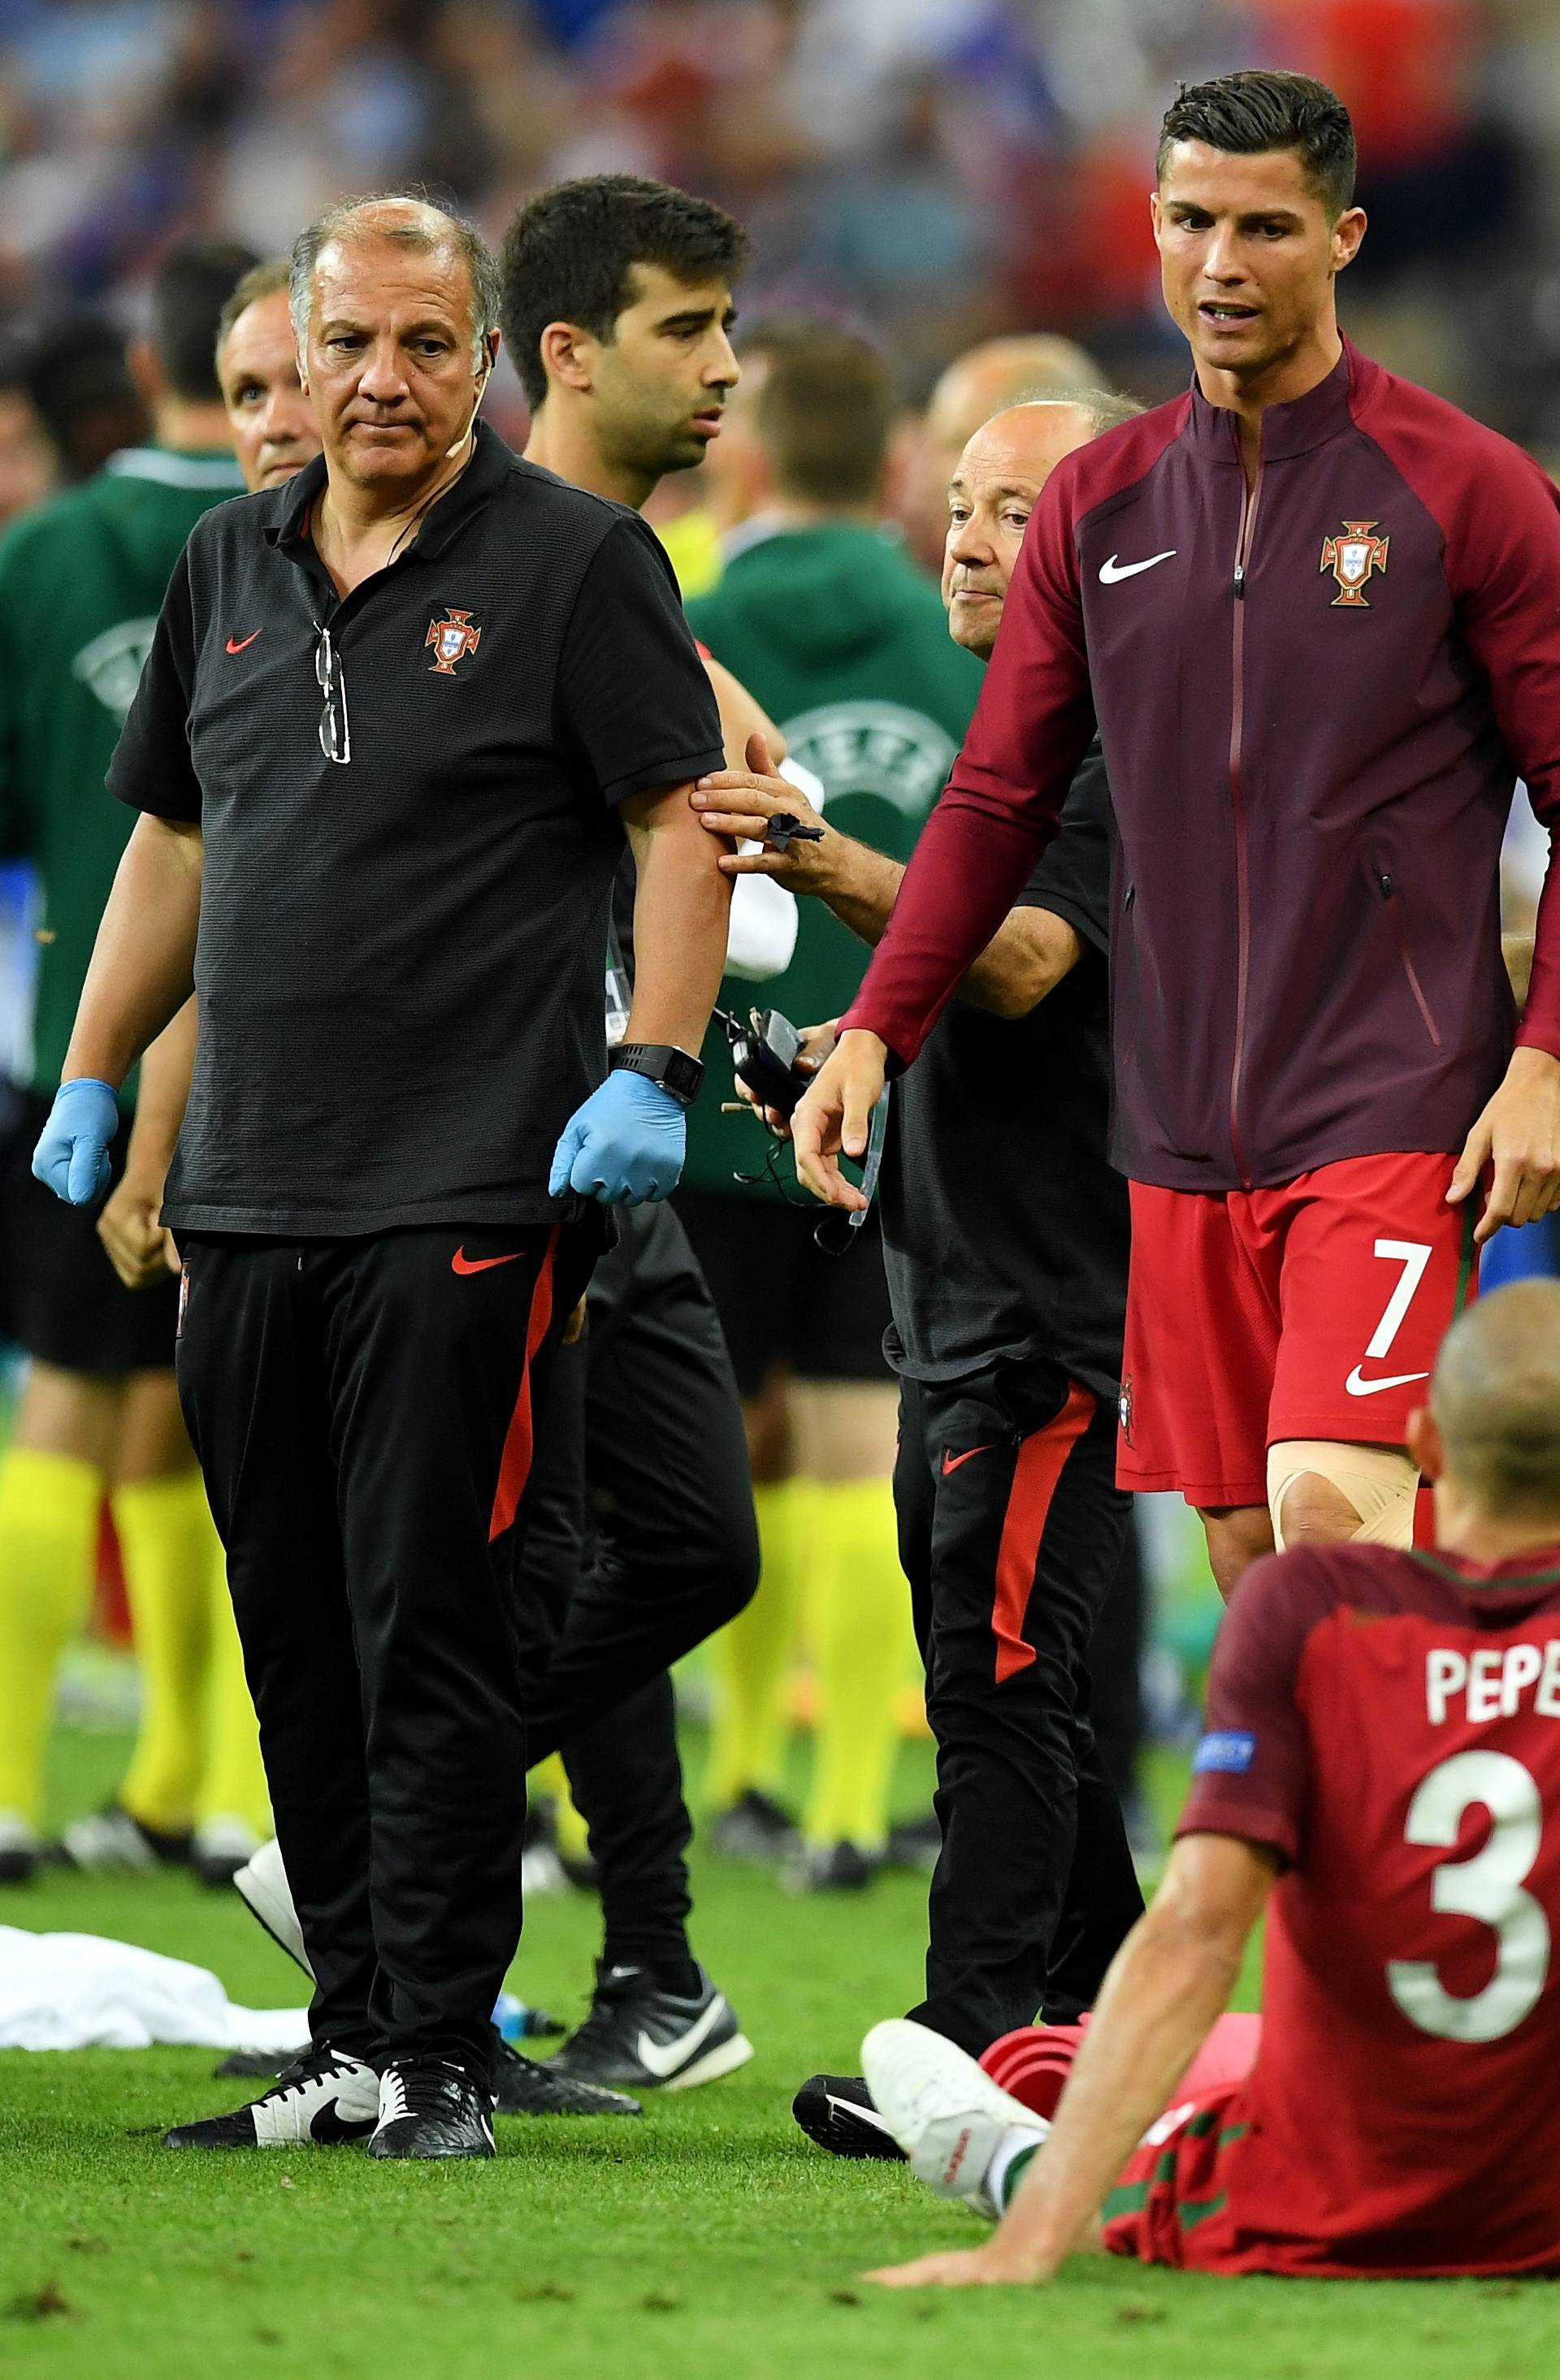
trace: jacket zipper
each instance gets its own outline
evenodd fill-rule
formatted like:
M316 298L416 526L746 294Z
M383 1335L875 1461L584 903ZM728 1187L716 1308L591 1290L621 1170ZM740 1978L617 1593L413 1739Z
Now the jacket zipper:
M1235 1028L1229 1098L1229 1129L1234 1159L1243 1184L1251 1187L1239 1126L1239 1089L1243 1070L1249 962L1249 899L1248 850L1242 771L1244 720L1244 657L1247 578L1254 521L1261 492L1263 469L1260 445L1256 472L1248 486L1240 455L1238 423L1232 423L1242 470L1243 499L1233 577L1232 677L1232 710L1228 768L1237 860L1237 951Z
M1432 1040L1436 1048L1441 1048L1441 1037L1429 1006L1408 947L1406 918L1390 872L1381 870L1378 877L1381 896L1392 912L1401 964L1408 985Z

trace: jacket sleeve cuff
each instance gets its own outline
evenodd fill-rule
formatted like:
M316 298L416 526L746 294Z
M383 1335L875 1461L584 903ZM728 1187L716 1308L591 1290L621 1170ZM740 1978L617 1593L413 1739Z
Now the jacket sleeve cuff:
M1537 1049L1560 1061L1560 1020L1530 1014L1524 1015L1516 1037L1515 1047Z
M912 1047L908 1055L901 1055L883 1024L868 1011L862 1002L859 1002L846 1011L839 1020L838 1034L858 1029L871 1032L884 1042L886 1050L885 1078L892 1081L901 1075L920 1049Z

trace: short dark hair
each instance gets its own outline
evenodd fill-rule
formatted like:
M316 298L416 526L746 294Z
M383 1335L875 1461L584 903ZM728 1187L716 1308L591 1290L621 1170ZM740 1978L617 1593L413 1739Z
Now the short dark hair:
M870 504L878 498L897 404L893 374L884 355L867 338L832 324L817 323L807 337L792 335L768 349L769 368L755 406L755 432L766 452L777 493L829 509Z
M1288 149L1299 154L1310 186L1333 220L1353 202L1357 163L1355 136L1347 109L1328 85L1298 73L1264 69L1238 71L1200 84L1183 86L1163 119L1156 170L1162 178L1170 147L1178 141L1194 140L1227 153L1249 154Z
M218 326L225 305L238 282L258 261L253 249L223 238L183 241L168 250L152 279L150 339L171 392L178 398L196 403L219 401L220 394L213 365Z
M268 258L250 268L237 283L223 307L218 321L213 353L219 359L221 351L240 316L252 305L269 297L288 292L290 281L290 257L284 255Z
M47 322L24 346L20 376L67 480L75 481L90 477L116 448L134 444L150 433L150 423L128 367L124 331L103 313L73 311Z
M542 334L553 321L567 322L603 340L610 340L617 319L634 300L629 274L638 264L660 267L688 285L719 277L733 283L746 266L750 244L742 226L718 206L667 184L624 174L603 174L558 182L525 204L509 229L501 250L502 326L509 355L533 410L545 401L548 387L540 347Z

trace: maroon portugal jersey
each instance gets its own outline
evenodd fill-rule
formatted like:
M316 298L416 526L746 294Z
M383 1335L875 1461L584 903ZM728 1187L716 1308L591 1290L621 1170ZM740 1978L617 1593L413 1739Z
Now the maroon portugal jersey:
M1286 1863L1268 1919L1262 2046L1239 2111L1250 2127L1228 2154L1221 2225L1228 2264L1305 2273L1512 2272L1560 2264L1560 1545L1485 1571L1455 1557L1355 1545L1295 1550L1256 1564L1235 1597L1214 1654L1208 1723L1179 1832L1218 1831L1274 1849Z

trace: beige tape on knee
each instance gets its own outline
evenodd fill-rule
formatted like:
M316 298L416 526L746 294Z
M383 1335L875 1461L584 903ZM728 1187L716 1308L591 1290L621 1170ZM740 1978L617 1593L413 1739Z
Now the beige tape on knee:
M1408 1549L1412 1544L1419 1472L1409 1457L1399 1450L1341 1442L1298 1440L1279 1442L1269 1448L1267 1462L1268 1500L1276 1547L1284 1550L1283 1505L1288 1491L1301 1476L1311 1475L1326 1479L1346 1500L1360 1518L1355 1540Z

